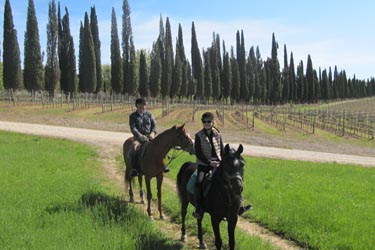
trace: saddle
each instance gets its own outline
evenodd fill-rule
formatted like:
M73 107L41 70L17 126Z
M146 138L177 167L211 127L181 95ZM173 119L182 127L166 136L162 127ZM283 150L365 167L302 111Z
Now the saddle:
M206 197L211 187L213 171L211 169L211 171L206 174L205 174L204 178L202 182L202 187L203 197ZM197 170L194 171L194 172L189 179L189 180L186 187L188 192L195 196L195 187L197 180Z

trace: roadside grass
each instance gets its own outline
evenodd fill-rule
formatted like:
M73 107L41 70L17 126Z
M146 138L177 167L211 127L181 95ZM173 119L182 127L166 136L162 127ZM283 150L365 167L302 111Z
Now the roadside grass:
M51 139L5 132L0 132L0 245L2 249L132 249L166 249L173 250L181 249L181 243L166 238L152 222L142 213L111 192L101 184L105 180L105 176L96 159L96 153L88 146L65 140Z
M259 223L288 239L292 239L300 245L309 249L373 249L375 242L373 235L375 235L375 188L375 169L356 166L331 163L319 163L270 159L249 157L245 156L246 166L244 181L244 190L243 195L245 202L253 204L253 210L245 214L245 218ZM184 154L173 162L169 177L175 179L179 169L183 162L193 160L192 156ZM175 203L174 198L165 198L164 203L173 215L179 209L179 203ZM192 209L187 216L188 231L195 230L196 224L191 215ZM204 223L206 231L210 231L210 225L208 221ZM163 197L169 197L171 191L164 190ZM238 244L242 244L242 237L236 234ZM176 213L176 220L179 220L179 213ZM169 209L169 203L174 205Z

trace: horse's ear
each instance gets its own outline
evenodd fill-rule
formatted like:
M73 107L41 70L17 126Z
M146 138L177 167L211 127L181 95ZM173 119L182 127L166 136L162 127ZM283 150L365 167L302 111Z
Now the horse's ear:
M176 130L177 128L177 126L175 124L173 127L172 125L172 129Z
M226 144L224 150L225 154L228 154L230 150L230 148L229 144Z
M178 127L178 129L183 130L183 129L185 125L185 123L183 124L182 125Z
M240 144L237 150L237 154L240 155L243 151L243 146L244 145Z

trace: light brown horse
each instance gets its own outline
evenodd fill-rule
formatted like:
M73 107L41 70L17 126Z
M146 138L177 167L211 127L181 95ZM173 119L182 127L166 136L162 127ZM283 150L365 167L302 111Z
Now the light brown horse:
M157 186L158 208L160 215L160 219L164 218L162 211L162 199L161 190L165 166L165 158L170 149L176 147L180 147L184 150L191 151L193 147L193 140L183 125L181 126L174 126L171 128L164 131L158 135L153 140L148 143L142 156L138 162L141 174L140 172L138 179L140 187L140 195L142 203L144 204L142 182L142 176L145 177L147 196L147 208L148 216L152 218L152 213L150 204L152 197L150 182L153 177L156 177L157 181ZM133 168L132 163L128 156L129 151L135 142L134 137L130 137L123 143L123 155L126 167L125 174L125 183L129 185L129 190L130 202L134 202L134 197L132 189L132 179L131 172Z

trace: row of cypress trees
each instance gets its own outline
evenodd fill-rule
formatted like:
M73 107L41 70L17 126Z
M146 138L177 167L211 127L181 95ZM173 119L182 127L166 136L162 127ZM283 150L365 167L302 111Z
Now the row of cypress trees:
M288 57L286 46L284 44L284 63L282 71L278 59L279 46L273 33L271 57L263 60L257 47L251 47L247 55L245 48L245 40L243 31L236 32L236 54L232 46L228 51L219 35L214 33L211 46L200 51L193 21L191 31L191 63L186 59L181 24L179 24L174 54L172 39L171 26L168 17L164 28L163 18L160 16L159 34L150 51L135 51L130 15L131 11L127 0L123 0L122 13L122 41L120 46L115 9L112 7L110 78L110 86L103 84L103 75L101 62L99 32L95 7L91 7L90 16L86 12L80 26L78 78L76 71L76 62L73 38L70 31L68 8L61 19L60 3L56 14L56 5L54 0L49 3L49 20L47 26L47 53L46 64L43 69L42 58L39 42L38 28L33 0L29 0L25 41L25 55L23 71L23 80L20 62L20 54L9 0L5 0L4 13L4 29L3 54L4 68L3 79L5 88L19 89L23 86L28 90L39 90L44 89L53 93L60 82L60 89L66 93L82 92L97 93L102 90L121 94L160 97L164 100L176 98L193 98L199 100L221 100L235 102L250 102L260 104L299 103L314 103L322 100L326 101L341 98L357 98L375 95L375 79L361 80L347 78L345 71L326 69L315 71L309 54L305 70L302 59L295 69L293 53Z

